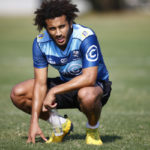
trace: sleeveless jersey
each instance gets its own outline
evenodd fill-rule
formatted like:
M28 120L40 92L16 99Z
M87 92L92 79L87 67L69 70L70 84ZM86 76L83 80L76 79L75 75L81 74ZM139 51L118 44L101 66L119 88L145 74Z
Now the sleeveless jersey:
M61 50L50 36L46 30L43 33L38 35L35 39L33 43L33 59L34 67L37 68L43 68L48 67L49 64L53 67L59 71L61 80L66 81L68 81L82 73L82 69L95 66L98 66L98 71L97 80L108 80L109 78L109 74L106 67L104 63L103 57L101 53L100 47L96 36L94 32L90 29L86 27L82 26L78 24L73 24L73 30L72 34L71 34L65 50Z

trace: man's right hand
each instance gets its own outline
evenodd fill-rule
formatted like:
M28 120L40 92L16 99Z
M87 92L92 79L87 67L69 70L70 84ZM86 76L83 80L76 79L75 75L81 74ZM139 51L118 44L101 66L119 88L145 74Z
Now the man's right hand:
M56 108L57 104L55 101L56 97L53 91L54 88L52 88L48 93L45 99L44 99L42 111L45 112L54 108Z
M47 139L45 137L38 124L38 122L32 122L31 120L29 131L27 143L35 143L35 138L38 134L46 143Z

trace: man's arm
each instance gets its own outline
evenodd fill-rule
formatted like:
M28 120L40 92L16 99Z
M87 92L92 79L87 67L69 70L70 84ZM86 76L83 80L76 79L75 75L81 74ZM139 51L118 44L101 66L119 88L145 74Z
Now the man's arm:
M37 121L39 117L40 111L41 113L41 109L43 102L43 101L46 95L47 89L47 66L46 68L38 69L36 68L34 69L35 77L34 89L33 94L32 109L32 118Z
M96 66L94 67L92 67L86 68L82 70L82 74L65 83L58 85L52 88L48 93L44 101L44 106L46 106L42 109L45 111L49 108L55 108L57 104L53 102L55 102L55 96L56 94L60 94L73 90L83 88L83 87L94 86L97 78L98 67Z
M40 135L42 139L46 141L46 139L43 134L38 124L38 121L42 106L44 98L45 98L47 90L47 67L45 68L39 69L35 68L34 70L35 76L34 88L33 92L32 107L32 111L30 125L28 140L27 142L30 142L35 143L35 139L36 135Z
M95 84L97 77L97 71L98 67L96 66L97 67L92 67L86 68L82 70L82 74L65 83L57 86L52 89L55 95L56 94L60 94L70 91L77 89L80 89L81 88L95 85Z

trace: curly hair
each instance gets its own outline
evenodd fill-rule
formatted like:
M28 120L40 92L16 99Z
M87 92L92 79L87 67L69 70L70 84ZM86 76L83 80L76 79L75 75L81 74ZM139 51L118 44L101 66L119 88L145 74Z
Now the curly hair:
M74 21L74 20L77 16L76 12L80 12L79 11L76 5L70 3L70 0L55 0L47 1L49 0L44 0L41 5L42 6L33 13L36 14L34 21L34 25L37 25L38 30L40 31L44 28L42 27L46 28L46 25L45 20L48 19L54 19L55 17L59 17L63 15L65 15L68 22L73 21Z

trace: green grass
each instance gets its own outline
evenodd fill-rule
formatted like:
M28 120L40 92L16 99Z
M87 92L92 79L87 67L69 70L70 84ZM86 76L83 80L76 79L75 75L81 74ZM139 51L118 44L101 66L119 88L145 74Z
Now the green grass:
M76 109L60 110L59 112L63 114L67 113L73 122L74 124L74 131L70 136L66 138L64 142L60 144L54 144L48 145L41 143L39 138L37 138L37 144L26 144L30 116L15 108L11 102L9 96L12 86L22 81L33 78L32 55L32 42L37 33L36 29L33 25L32 17L16 18L0 18L0 150L7 150L13 149L17 150L36 149L41 150L52 149L54 150L59 149L64 150L69 149L76 150L80 149L85 150L89 149L114 150L150 150L150 78L149 80L150 73L150 16L145 14L132 12L133 13L107 14L88 14L90 15L80 17L76 22L83 24L90 27L95 30L101 45L101 47L106 64L110 73L110 77L113 82L113 89L111 97L107 105L103 109L100 121L100 131L101 137L104 142L103 147L91 146L85 145L85 128L86 120L85 116ZM48 137L52 131L50 126L45 121L40 121L40 125L46 137ZM50 68L49 71L49 76L54 76L59 74L54 69Z

